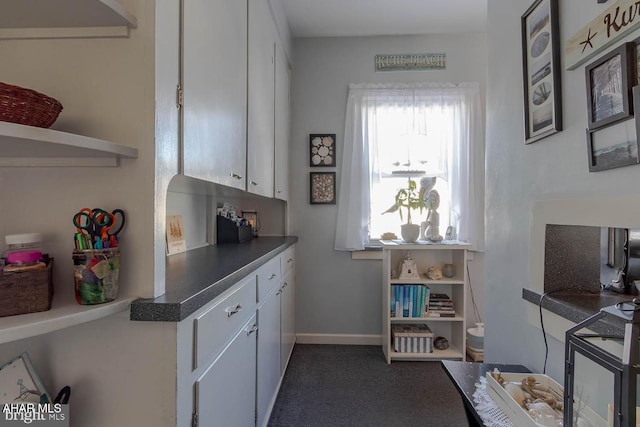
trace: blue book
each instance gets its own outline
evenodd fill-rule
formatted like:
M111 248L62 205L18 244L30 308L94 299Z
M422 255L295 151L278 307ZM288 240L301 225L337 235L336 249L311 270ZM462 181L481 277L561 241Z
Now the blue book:
M401 317L410 317L409 306L410 296L410 292L408 288L408 286L402 286L402 290L403 312L403 316Z

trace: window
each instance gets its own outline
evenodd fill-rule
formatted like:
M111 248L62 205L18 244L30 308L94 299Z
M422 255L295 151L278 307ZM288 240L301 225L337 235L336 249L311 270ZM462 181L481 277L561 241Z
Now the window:
M425 121L428 125L428 130L411 129L408 133L398 134L393 125L396 115L393 111L386 111L378 117L377 134L377 144L370 144L370 167L373 172L370 201L369 218L369 240L376 240L385 232L399 233L399 218L398 211L382 215L393 203L395 195L400 188L406 188L409 179L414 180L418 186L421 178L427 176L437 176L435 189L440 194L440 205L437 210L440 216L441 235L449 224L450 200L447 171L451 140L452 111L448 108L430 108L423 112L426 116ZM412 222L419 224L426 219L426 211L421 212L412 212ZM405 210L402 222L407 222Z
M398 212L382 215L394 202L394 197L399 188L405 187L410 177L418 183L422 176L437 176L436 188L440 195L440 234L444 235L448 224L457 228L459 238L481 246L482 219L481 199L484 176L482 167L484 151L480 120L478 84L440 84L406 85L351 85L348 101L342 169L339 177L338 212L335 248L339 250L360 250L372 239L377 239L383 232L395 232L398 236L401 223ZM426 220L426 211L421 214L412 213L414 224Z

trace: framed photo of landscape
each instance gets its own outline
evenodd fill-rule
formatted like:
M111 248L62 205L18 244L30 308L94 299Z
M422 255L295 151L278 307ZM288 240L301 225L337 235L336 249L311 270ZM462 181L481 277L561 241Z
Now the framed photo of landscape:
M637 164L639 163L638 152L637 120L630 118L629 119L612 123L595 130L586 129L589 164L589 171L594 172Z
M525 144L531 143L562 130L562 111L560 70L558 0L536 0L521 17L524 100Z
M634 60L635 56L633 43L624 43L619 47L603 56L585 67L588 113L588 129L594 130L629 117L633 116L633 106L631 100L631 89L634 84L636 64Z

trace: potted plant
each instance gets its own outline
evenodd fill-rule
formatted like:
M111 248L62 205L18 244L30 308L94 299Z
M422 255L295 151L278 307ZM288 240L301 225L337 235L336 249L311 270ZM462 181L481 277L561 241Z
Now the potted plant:
M401 233L402 239L406 242L415 242L418 238L420 234L420 224L412 224L411 211L417 209L421 212L426 206L425 201L420 197L416 182L409 177L407 188L402 188L395 194L395 205L384 213L391 212L398 210L402 222L404 220L402 211L405 207L407 211L407 223L401 225Z

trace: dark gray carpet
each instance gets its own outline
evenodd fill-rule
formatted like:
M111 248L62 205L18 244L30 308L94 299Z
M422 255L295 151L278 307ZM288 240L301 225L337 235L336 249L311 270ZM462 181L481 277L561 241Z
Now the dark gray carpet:
M468 427L462 399L438 362L393 362L388 366L380 346L302 345L296 344L269 422L270 427L349 426L403 426Z

